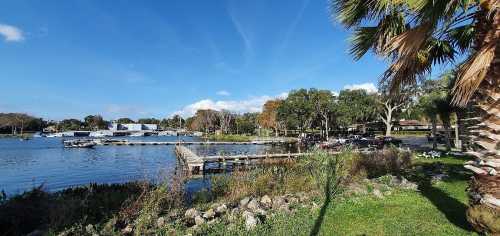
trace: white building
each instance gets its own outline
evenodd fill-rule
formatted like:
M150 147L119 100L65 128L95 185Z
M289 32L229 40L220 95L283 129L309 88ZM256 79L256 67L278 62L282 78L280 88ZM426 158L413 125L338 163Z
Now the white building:
M156 124L139 124L131 123L125 124L113 123L108 126L109 130L116 131L146 131L144 130L154 131L158 130L158 125Z

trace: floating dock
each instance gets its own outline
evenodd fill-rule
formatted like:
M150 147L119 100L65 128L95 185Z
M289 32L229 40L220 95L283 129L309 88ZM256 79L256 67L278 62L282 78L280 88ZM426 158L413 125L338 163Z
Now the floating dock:
M177 156L180 161L188 171L192 174L196 174L205 172L205 168L208 164L213 163L217 163L224 166L228 163L242 165L248 165L259 161L261 162L279 159L282 160L290 160L297 157L310 155L310 153L288 153L260 154L238 155L231 155L209 156L199 156L187 147L178 144L175 148L175 152Z
M172 141L168 142L154 141L140 141L118 140L104 140L100 141L95 141L97 145L101 145L105 146L114 145L121 146L119 145L128 146L134 146L157 145L179 145L177 144L184 145L258 145L281 144L289 143L290 142L282 141L262 141L240 142L213 142L209 141L205 142L193 141L181 141L177 142L177 141L172 142Z

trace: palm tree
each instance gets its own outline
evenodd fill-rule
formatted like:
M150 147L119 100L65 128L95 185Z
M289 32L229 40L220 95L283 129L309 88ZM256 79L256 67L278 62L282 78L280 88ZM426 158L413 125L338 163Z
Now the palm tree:
M466 167L475 173L470 190L471 200L467 215L470 222L477 230L487 233L499 233L498 222L500 211L500 178L497 174L500 169L500 17L500 0L331 0L332 9L341 23L353 31L351 54L358 60L370 50L377 54L387 58L391 64L381 77L382 81L389 81L393 91L410 84L414 84L418 79L427 76L434 65L449 63L461 58L466 58L459 67L457 80L453 88L453 105L464 106L472 104L479 111L476 125L469 127L470 136L475 145L471 153L477 157L477 161L468 163ZM498 219L492 221L486 219Z

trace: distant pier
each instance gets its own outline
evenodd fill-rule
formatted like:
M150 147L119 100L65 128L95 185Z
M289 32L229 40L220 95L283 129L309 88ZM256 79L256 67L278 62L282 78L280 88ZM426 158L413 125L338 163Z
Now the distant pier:
M151 145L175 145L179 144L184 145L258 145L281 144L291 143L290 142L279 140L281 141L271 141L273 140L265 141L261 141L239 142L216 142L208 141L204 142L200 141L172 141L168 142L156 141L141 141L119 140L95 140L96 144L105 146L112 145L140 146Z
M310 153L288 153L260 154L238 155L229 155L207 156L200 156L195 153L191 150L185 146L181 145L177 145L175 148L175 152L177 157L187 170L192 174L197 174L205 172L205 168L207 164L212 163L217 163L223 166L229 163L233 164L244 165L248 165L257 161L263 162L273 160L291 160L298 157L310 155Z

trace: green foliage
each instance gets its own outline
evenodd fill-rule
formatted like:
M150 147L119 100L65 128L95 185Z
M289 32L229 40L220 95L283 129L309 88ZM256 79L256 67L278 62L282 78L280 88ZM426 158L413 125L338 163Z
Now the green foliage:
M345 127L353 124L360 123L364 123L376 119L378 112L378 105L376 101L375 96L369 94L364 90L342 90L339 95L335 113L337 114L336 120L338 125Z

